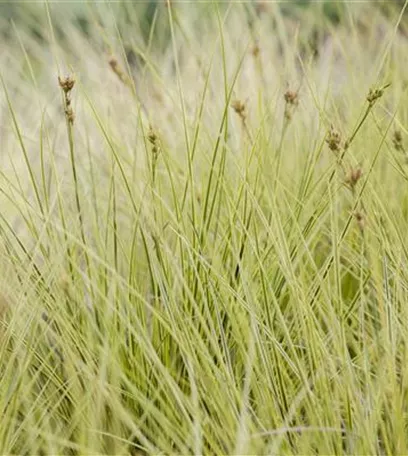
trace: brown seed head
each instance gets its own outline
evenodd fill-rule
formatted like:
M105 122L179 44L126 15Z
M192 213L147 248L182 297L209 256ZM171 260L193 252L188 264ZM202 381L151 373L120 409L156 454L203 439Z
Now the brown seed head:
M360 179L362 175L362 170L359 166L358 168L351 169L350 173L346 181L350 186L353 190Z
M384 90L391 84L387 84L384 86L379 88L371 89L370 89L368 94L367 96L367 100L371 106L375 104L377 100L383 96L384 92Z
M231 104L231 106L241 119L243 123L244 122L245 123L247 115L246 110L246 104L239 100L234 100Z
M399 130L395 130L394 135L394 140L398 142L401 142L402 140L402 135L400 131Z
M298 99L298 92L294 91L288 90L284 95L285 102L290 105L298 105L299 100Z
M158 139L157 135L151 126L150 126L149 130L147 134L147 138L150 143L154 145L157 143Z
M132 83L130 78L121 65L115 56L111 55L108 60L108 62L112 70L116 75L122 82L123 83L129 87L131 87Z
M328 145L329 149L336 153L340 150L341 146L341 135L332 127L328 133L326 140L326 142Z
M258 56L260 52L260 48L258 43L256 43L253 47L251 51L252 54L254 58L258 57Z
M108 62L112 69L115 71L115 70L118 66L118 61L115 56L110 56L108 60Z
M370 89L368 94L367 97L367 101L371 104L372 104L383 95L383 91L380 89Z
M234 100L233 102L232 100L231 106L238 115L241 115L245 113L246 109L246 107L244 103L239 100Z
M68 76L65 78L61 78L59 75L58 78L59 84L63 91L67 94L72 90L75 84L75 78L71 75L72 76Z
M358 211L357 210L354 214L354 216L357 222L359 228L361 232L363 232L366 224L366 220L364 214Z
M68 121L71 125L73 124L75 119L75 115L73 111L71 106L69 105L68 104L65 110L66 117Z
M404 149L402 138L402 134L399 130L395 130L393 137L393 144L396 150L403 153Z
M152 153L155 158L158 156L160 148L159 142L159 138L157 134L151 125L148 132L146 136L148 141L152 144Z

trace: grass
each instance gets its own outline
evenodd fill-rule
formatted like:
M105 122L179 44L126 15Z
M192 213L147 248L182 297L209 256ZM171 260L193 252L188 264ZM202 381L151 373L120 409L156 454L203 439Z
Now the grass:
M371 4L344 3L338 11L338 25L326 18L322 4L312 3L297 16L286 16L279 4L157 4L149 10L150 21L136 8L88 2L85 7L86 26L80 27L68 5L47 4L20 11L19 21L0 22L5 41L0 54L0 233L1 239L0 450L6 454L407 454L408 312L408 212L406 8L384 10Z

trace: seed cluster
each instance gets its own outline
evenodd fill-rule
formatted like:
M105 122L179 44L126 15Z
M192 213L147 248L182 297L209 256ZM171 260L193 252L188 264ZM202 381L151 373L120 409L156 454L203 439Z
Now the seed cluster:
M259 56L260 52L260 47L258 43L256 42L253 46L251 50L251 53L254 58L257 58Z
M285 105L284 117L289 121L292 117L294 109L297 107L299 103L299 99L298 92L296 91L291 90L287 90L284 95Z
M378 99L382 97L386 88L388 88L391 84L390 83L378 88L374 88L370 89L368 94L366 98L369 104L369 107L371 107L376 103Z
M381 88L379 89L370 89L368 94L367 97L367 101L368 101L370 105L372 105L380 98L381 98L384 92L385 91Z
M58 77L59 84L64 93L64 97L65 113L68 123L72 125L75 119L75 115L72 106L71 92L76 82L74 77L71 75L64 78Z
M356 187L363 174L363 170L360 166L354 167L350 167L349 171L347 171L343 161L345 153L350 144L350 140L346 140L342 145L342 138L340 133L332 126L328 132L325 140L329 148L337 157L338 163L344 175L344 183L351 192L354 198L356 198ZM357 201L358 205L361 208L354 211L353 215L362 234L364 231L366 222L365 219L365 212L362 203Z
M147 136L148 141L152 144L152 153L154 157L158 157L157 156L159 153L159 139L157 134L154 129L150 126L146 138Z
M337 154L341 149L341 137L340 133L335 130L332 126L326 137L326 142L328 145L329 149L333 152Z
M362 176L363 172L361 167L351 167L349 172L347 172L344 163L344 158L347 150L350 146L376 102L383 96L385 90L391 84L385 84L384 86L370 89L366 97L368 103L368 107L362 119L359 123L357 127L347 140L342 145L342 139L340 133L335 130L332 125L328 132L325 140L330 150L336 154L338 162L345 176L344 183L351 192L356 201L355 204L356 210L352 213L362 234L365 228L365 212L363 204L357 195L356 190L357 185ZM395 131L393 139L393 143L396 150L404 151L401 132Z
M356 167L358 168L351 168L349 175L346 180L346 182L353 191L354 191L355 188L363 173L361 167Z
M241 120L242 125L245 132L248 138L252 141L252 135L249 128L247 124L247 118L248 116L246 103L238 99L235 100L231 102L231 107L239 117Z
M108 62L112 70L123 83L128 86L131 87L132 84L129 76L128 75L119 63L119 62L115 56L111 55L108 60Z
M245 122L247 117L247 114L246 107L245 103L239 100L234 100L231 104L232 109L236 112L243 122Z
M406 151L403 142L403 138L402 134L400 130L395 130L393 135L393 139L392 139L394 147L397 152L400 152L406 155Z
M149 130L146 135L146 138L151 145L152 145L151 164L152 180L153 184L154 184L156 176L156 170L158 162L160 150L160 140L158 135L151 125L150 124L149 129Z

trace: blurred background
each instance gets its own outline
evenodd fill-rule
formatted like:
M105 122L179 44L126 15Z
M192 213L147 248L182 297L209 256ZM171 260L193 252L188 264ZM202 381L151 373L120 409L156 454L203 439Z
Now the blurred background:
M150 46L163 49L168 45L170 34L167 9L167 1L183 11L191 9L191 14L183 17L190 17L193 27L205 14L214 15L214 4L218 5L221 11L234 7L234 2L230 0L212 0L207 3L181 0L140 0L128 1L60 0L12 1L0 2L0 36L3 40L3 49L0 45L0 53L11 42L16 40L16 30L23 31L25 38L32 38L35 43L40 46L50 39L49 19L52 19L53 32L60 46L69 41L70 31L73 27L86 37L91 37L96 30L116 30L123 39L125 50L130 47L129 42L145 44L149 41L149 35L153 21L160 31L152 36ZM349 18L351 9L355 17L355 10L363 6L359 21L365 30L370 29L370 11L381 9L382 13L396 19L406 0L374 0L366 2L350 2L327 0L281 0L277 2L269 0L254 0L241 4L247 9L249 26L256 17L270 15L271 27L275 27L274 18L277 9L294 24L293 30L308 28L308 38L303 37L302 46L307 48L312 54L316 53L324 36L323 30L327 30L340 24ZM408 35L407 7L400 29L403 34ZM127 54L129 62L132 65L132 54ZM104 51L109 51L105 46Z
M104 2L88 0L54 0L49 4L65 21L74 19L86 34L89 24L89 10L117 14L125 16L136 12L140 20L148 28L153 17L156 9L166 3L166 0L152 0L116 1L111 3L107 0ZM278 5L285 14L301 19L302 12L312 9L323 11L326 18L334 23L340 22L345 5L344 1L323 0L318 2L311 0L282 0L278 2L273 2L269 0L254 0L247 3L248 10L252 9L261 15L274 5ZM39 33L37 20L44 10L45 1L41 0L30 2L20 2L12 1L0 3L0 17L3 33L7 28L7 22L31 22L33 33ZM406 0L372 0L372 8L381 8L385 12L401 8ZM199 6L194 0L189 3L184 1L170 0L170 2L179 6L194 8ZM229 0L215 0L207 4L212 7L216 3L222 8L226 8L233 3Z

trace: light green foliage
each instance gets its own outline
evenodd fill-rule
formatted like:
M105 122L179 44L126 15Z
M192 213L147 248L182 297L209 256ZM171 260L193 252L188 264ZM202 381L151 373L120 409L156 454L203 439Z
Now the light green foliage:
M82 24L68 6L51 2L13 22L1 21L4 40L0 54L0 415L0 454L407 454L408 371L408 242L407 79L406 38L399 9L388 13L365 3L344 3L338 26L325 19L325 11L317 3L303 8L301 16L286 16L277 3L224 5L176 3L169 9L161 2L144 14L129 4L88 3L82 7Z

